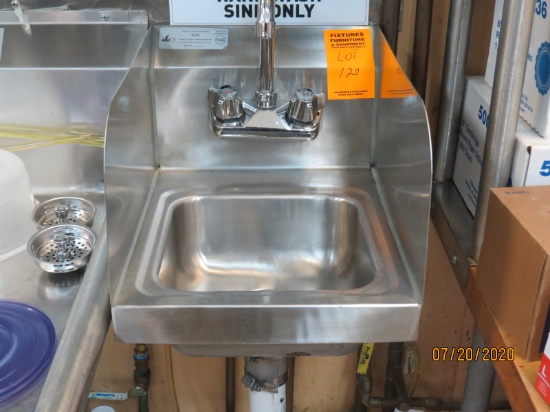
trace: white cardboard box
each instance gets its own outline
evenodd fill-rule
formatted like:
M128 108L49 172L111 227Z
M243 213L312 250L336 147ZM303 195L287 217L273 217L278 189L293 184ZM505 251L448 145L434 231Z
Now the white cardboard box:
M453 180L471 213L475 214L476 205L487 129L490 113L491 90L484 81L483 77L469 77L466 81L464 100L457 145L457 150L453 175ZM543 139L523 120L519 118L511 177L512 186L550 185L550 140Z
M501 26L502 16L503 12L504 0L496 0L491 34L491 38L488 58L486 67L485 76L485 80L490 87L492 87L494 78L494 73L496 65L497 54L500 37Z
M523 120L519 118L511 176L511 182L512 186L527 186L550 185L550 140L541 137Z
M550 92L550 11L547 7L547 1L537 1L534 15L525 75L520 112L521 116L544 137L550 138Z
M543 137L550 138L550 9L545 1L538 0L536 4L530 40L520 111L521 116ZM485 76L486 83L492 87L493 84L502 19L504 0L496 0L490 47Z

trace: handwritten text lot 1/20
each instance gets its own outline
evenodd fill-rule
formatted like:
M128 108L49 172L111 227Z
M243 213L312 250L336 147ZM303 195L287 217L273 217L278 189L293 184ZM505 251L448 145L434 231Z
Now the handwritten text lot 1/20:
M325 30L325 44L327 60L328 99L353 99L374 98L374 59L370 31L369 29L359 30Z

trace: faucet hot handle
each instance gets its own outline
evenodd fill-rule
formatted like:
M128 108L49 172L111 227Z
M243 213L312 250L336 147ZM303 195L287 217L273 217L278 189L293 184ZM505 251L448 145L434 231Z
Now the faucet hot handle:
M230 85L224 85L218 89L214 88L210 88L208 92L208 97L211 107L213 108L215 117L221 121L234 121L243 118L245 114L238 89Z
M294 96L289 103L287 111L287 116L290 121L297 121L303 123L312 123L317 116L317 112L325 106L325 95L321 93L319 94L315 94L312 89L304 87L296 91Z

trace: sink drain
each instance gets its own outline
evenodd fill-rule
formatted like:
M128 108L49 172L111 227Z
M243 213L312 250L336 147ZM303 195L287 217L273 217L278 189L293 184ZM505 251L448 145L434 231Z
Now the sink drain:
M36 206L32 214L33 219L39 228L42 229L51 226L65 223L92 226L94 217L96 210L93 204L84 199L75 197L61 197L48 200Z
M96 237L94 233L86 227L81 225L62 224L49 227L37 233L29 240L28 247L28 251L42 269L48 272L55 273L62 273L74 271L86 265L94 248Z

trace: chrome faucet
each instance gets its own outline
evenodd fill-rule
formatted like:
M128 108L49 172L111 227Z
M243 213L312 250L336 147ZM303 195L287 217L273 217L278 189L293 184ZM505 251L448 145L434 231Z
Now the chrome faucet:
M275 0L260 0L258 6L258 15L256 23L256 35L260 40L260 81L258 90L256 92L256 102L258 107L264 109L270 109L275 107L277 98L277 94L274 88L274 62L275 40L275 30L276 26L275 19Z
M277 107L277 93L274 88L274 79L275 69L274 65L275 43L275 0L259 0L258 7L258 17L255 25L256 35L260 40L260 71L259 86L255 93L255 102L247 102L242 100L238 89L231 85L225 85L217 88L211 87L208 92L208 98L212 130L220 137L271 137L308 140L316 138L319 132L322 110L325 104L325 97L323 93L315 94L312 89L304 86L296 89L294 96L289 102Z

